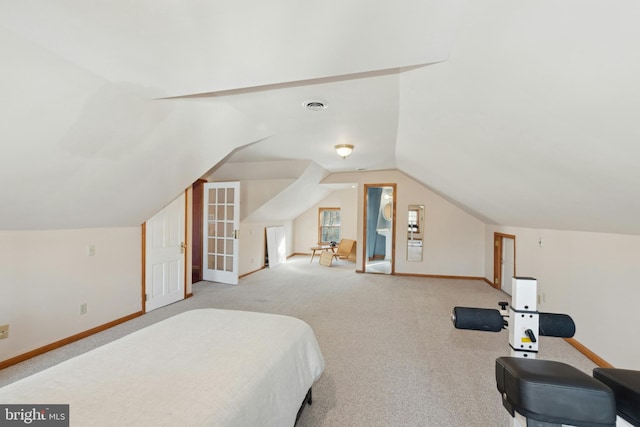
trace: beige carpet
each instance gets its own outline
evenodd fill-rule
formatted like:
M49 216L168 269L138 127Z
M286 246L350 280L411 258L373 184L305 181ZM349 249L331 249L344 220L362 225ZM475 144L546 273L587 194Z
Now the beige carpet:
M494 362L496 357L509 355L507 332L495 333L455 330L450 321L451 310L455 305L497 308L497 301L508 300L508 296L480 281L417 278L355 273L355 264L342 260L329 267L309 262L309 258L299 256L272 269L266 269L241 279L239 286L203 282L193 285L194 297L161 309L66 347L0 371L0 385L8 383L166 317L192 308L211 307L285 314L305 320L314 329L326 361L326 371L313 389L314 403L306 408L299 422L299 427L396 426L508 426L508 416L502 405L494 380ZM541 337L539 358L556 360L571 364L590 374L595 365L561 339Z

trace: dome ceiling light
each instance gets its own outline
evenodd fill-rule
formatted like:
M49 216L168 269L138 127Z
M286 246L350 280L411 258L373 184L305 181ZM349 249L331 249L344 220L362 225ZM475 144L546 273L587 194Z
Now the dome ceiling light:
M339 144L334 146L335 149L337 154L344 159L351 154L354 148L354 146L350 144Z

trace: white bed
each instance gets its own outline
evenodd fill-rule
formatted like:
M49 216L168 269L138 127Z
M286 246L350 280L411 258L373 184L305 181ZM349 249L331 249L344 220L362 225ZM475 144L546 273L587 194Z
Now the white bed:
M305 322L291 317L259 313L211 309L201 309L183 313L145 328L0 389L0 404L70 404L70 426L261 426L292 427L309 389L324 371L324 361L312 329Z

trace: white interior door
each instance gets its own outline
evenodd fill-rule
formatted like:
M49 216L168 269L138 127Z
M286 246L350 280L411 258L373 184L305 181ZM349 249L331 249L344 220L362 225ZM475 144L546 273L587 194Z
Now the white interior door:
M184 299L185 289L184 277L185 259L185 197L184 193L145 223L145 275L146 311L150 311L177 301Z
M502 280L501 289L508 294L512 296L512 278L514 275L515 248L514 247L515 243L514 239L502 237L502 275L501 273Z
M240 182L225 182L221 183L204 183L204 220L203 259L203 280L232 284L238 284L238 261L239 243L238 239L240 199Z

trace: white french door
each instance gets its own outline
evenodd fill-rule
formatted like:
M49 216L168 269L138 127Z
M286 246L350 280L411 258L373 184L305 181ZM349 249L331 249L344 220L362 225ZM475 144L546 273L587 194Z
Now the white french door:
M185 265L185 194L183 193L176 199L146 222L145 229L145 291L146 297L145 310L149 311L184 299L185 291L184 273Z
M232 284L238 284L238 259L239 243L238 238L239 226L240 182L225 182L221 183L204 183L204 217L203 260L203 280Z

